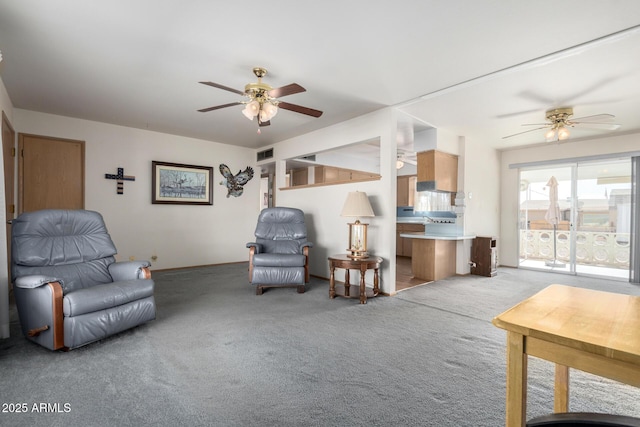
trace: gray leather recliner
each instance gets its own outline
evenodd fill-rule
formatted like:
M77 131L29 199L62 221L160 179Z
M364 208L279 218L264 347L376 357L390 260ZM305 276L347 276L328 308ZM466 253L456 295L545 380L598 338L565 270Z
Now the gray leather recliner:
M304 214L300 209L284 207L264 208L259 215L255 233L256 241L246 245L250 250L249 281L256 286L256 294L261 295L265 287L277 287L292 286L297 287L298 293L303 293L305 289L305 284L309 282L308 259L308 252L312 245L307 239L307 233Z
M154 285L147 261L116 262L114 256L117 252L100 214L96 212L83 210L42 210L22 214L12 222L12 276L14 284L14 294L22 331L27 338L51 350L76 348L104 338L154 319L156 315L154 295Z

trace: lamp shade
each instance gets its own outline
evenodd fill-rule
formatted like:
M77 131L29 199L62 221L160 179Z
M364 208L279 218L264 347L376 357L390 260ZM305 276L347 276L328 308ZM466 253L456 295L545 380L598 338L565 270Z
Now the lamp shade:
M341 213L341 216L348 217L375 217L374 213L368 198L366 192L361 192L357 191L355 192L349 192L349 193Z

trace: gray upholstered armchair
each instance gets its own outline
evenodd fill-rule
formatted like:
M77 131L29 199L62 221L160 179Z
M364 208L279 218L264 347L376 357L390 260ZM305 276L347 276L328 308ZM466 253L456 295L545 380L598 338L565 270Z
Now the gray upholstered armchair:
M256 241L246 244L250 251L249 281L256 286L256 294L261 295L264 287L284 286L297 287L298 293L303 293L305 289L305 284L309 282L308 259L308 252L313 243L307 242L307 233L303 211L299 209L284 207L264 208L259 215L255 233Z
M43 210L22 214L12 222L12 275L15 299L22 330L27 338L49 349L76 348L149 321L155 319L154 282L150 277L149 262L143 261L115 262L116 249L107 231L102 217L99 213L85 210Z

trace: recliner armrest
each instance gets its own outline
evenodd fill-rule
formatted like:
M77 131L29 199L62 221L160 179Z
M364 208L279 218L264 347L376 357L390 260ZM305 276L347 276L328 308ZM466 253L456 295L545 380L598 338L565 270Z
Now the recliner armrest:
M114 282L138 279L146 279L150 278L150 273L148 269L151 265L149 261L124 261L112 263L108 266L109 272L114 281Z
M254 242L250 242L246 244L247 249L248 248L255 248L255 252L253 253L260 253L262 248L262 245L258 243Z
M60 282L62 285L62 280L58 278L52 276L38 275L31 275L27 276L23 276L16 278L15 282L15 286L25 289L33 289L54 282Z
M301 249L302 248L306 247L311 248L313 247L313 243L309 242L302 242L300 245Z

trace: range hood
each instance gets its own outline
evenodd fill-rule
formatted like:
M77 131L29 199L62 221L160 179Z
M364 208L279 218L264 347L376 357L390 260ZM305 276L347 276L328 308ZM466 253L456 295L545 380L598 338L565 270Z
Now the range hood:
M416 183L416 191L420 192L424 191L441 192L447 192L442 190L437 189L437 182L435 181L420 181Z

